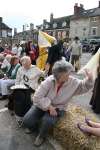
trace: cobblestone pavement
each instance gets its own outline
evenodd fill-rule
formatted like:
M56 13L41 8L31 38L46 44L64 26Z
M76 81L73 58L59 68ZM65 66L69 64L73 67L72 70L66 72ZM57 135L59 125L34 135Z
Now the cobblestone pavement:
M0 104L0 150L60 150L60 146L59 149L57 146L59 145L55 144L54 144L56 148L53 147L50 141L47 140L42 146L37 148L35 146L34 148L33 142L35 137L34 135L30 135L26 134L25 133L23 128L18 128L16 124L15 118L11 116L10 115L7 109L4 109L4 105L6 104L6 101L1 101ZM76 97L72 99L72 102L85 107L88 109L90 109L89 105L89 101L91 96L91 92L88 92L88 93L81 96ZM85 65L90 58L91 56L92 55L88 53L84 53L81 59L82 66ZM79 77L80 79L80 76Z

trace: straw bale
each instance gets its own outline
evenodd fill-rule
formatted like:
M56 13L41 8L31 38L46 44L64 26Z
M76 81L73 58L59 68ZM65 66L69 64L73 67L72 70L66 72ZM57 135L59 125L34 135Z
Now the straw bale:
M97 117L92 113L84 109L79 106L75 106L74 104L70 104L68 107L68 110L65 115L60 121L54 129L54 133L53 134L54 138L56 138L64 148L66 150L100 150L100 138L98 137L93 136L89 136L85 134L82 133L77 127L77 123L80 122L84 123L85 124L84 118L86 117L84 116L89 116L92 120L97 121L99 121Z

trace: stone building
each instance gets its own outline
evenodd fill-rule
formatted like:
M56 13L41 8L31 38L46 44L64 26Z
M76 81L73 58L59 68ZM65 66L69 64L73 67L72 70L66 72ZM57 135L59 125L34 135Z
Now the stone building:
M12 28L8 27L4 22L3 24L3 19L4 18L0 17L0 41L4 46L4 44L8 44L11 45L12 41Z
M50 21L45 20L44 18L43 23L43 24L35 26L37 27L37 30L34 30L24 31L15 35L14 38L14 39L18 39L18 41L24 40L28 41L29 40L34 40L34 39L38 40L38 30L41 30L55 37L57 40L62 39L68 40L69 38L73 39L76 35L77 36L82 40L92 38L100 38L100 0L98 6L98 7L91 9L85 10L83 5L81 3L79 7L77 3L74 6L74 13L73 15L56 18L55 19L52 13L51 13L50 17Z
M70 21L70 17L72 16L67 16L58 18L54 18L52 13L51 12L50 18L50 22L46 21L48 20L43 20L43 24L36 27L39 29L55 37L59 40L60 39L68 39L69 37L69 33Z
M15 30L14 35L12 40L14 44L15 43L17 44L20 43L22 41L28 42L29 41L35 41L33 42L37 41L38 35L37 31L38 30L34 29L34 26L31 22L29 30L25 30L27 29L23 26L23 31L18 33L17 32L16 27Z
M70 38L75 38L73 37L78 36L81 40L93 38L100 38L100 0L97 8L96 8L85 10L83 5L81 3L79 7L77 3L76 3L74 7L74 14L70 19Z

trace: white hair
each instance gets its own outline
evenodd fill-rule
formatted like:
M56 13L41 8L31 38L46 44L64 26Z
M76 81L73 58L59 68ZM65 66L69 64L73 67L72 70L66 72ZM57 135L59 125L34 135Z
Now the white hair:
M31 60L29 56L23 56L20 60L21 63L25 64L29 61Z

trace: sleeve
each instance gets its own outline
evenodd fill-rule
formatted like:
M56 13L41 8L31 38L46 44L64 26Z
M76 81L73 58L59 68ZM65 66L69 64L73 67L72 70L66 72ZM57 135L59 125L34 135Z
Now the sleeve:
M79 47L79 54L81 57L82 53L82 46L80 42Z
M52 47L50 47L48 53L47 63L52 64L52 55L53 57Z
M78 95L83 94L87 92L92 88L93 88L94 83L93 80L91 80L87 78L83 79L85 80L78 80L80 79L77 80L78 84L78 86L74 94L74 95Z
M51 83L47 78L46 80L42 82L38 89L36 91L34 95L33 100L34 105L35 105L41 109L45 111L48 110L49 105L50 107L51 101L48 97L47 95L48 95L49 90L51 87Z
M11 79L16 79L17 72L20 67L19 63L15 68L14 73L12 71Z
M21 68L19 68L17 72L15 83L15 85L16 85L20 84L21 78Z

